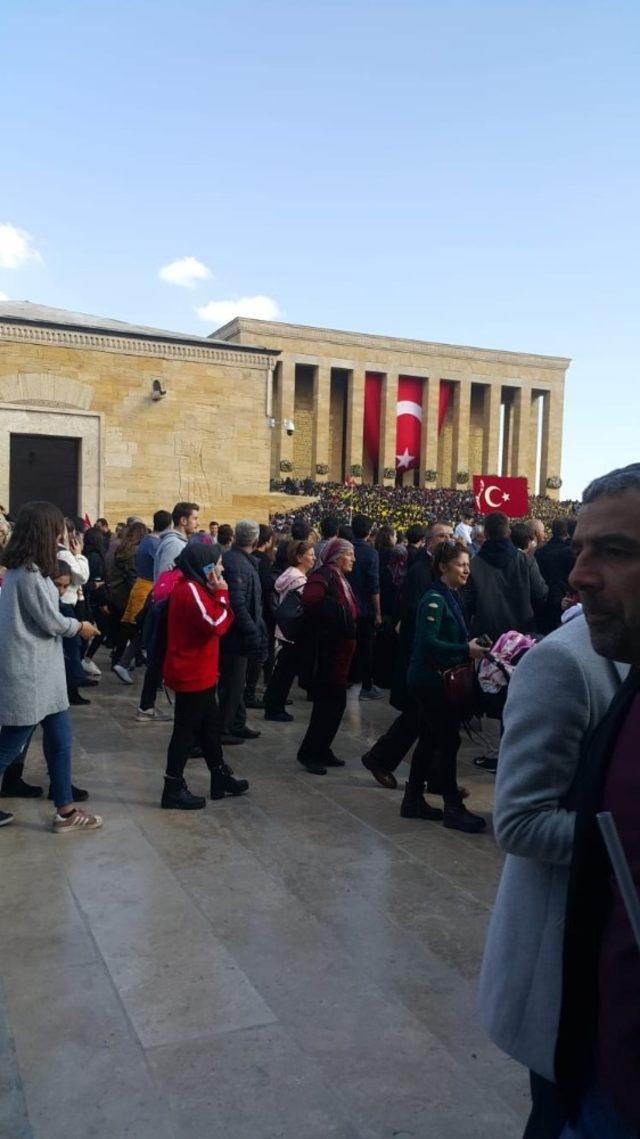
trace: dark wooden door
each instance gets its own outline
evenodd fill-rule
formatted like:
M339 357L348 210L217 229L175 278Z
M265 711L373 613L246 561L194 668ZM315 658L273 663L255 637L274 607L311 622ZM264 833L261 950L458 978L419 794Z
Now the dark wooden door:
M80 439L42 435L10 434L10 511L14 517L26 502L37 500L53 502L67 515L73 517L78 513L79 453Z

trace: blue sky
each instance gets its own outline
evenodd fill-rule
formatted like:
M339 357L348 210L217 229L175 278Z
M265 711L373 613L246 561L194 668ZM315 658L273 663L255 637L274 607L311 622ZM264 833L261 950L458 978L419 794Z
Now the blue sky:
M6 0L0 11L0 93L4 115L0 151L0 222L31 235L20 257L0 256L0 291L11 297L206 335L216 324L195 311L215 302L266 296L289 321L433 340L572 356L566 406L563 493L578 495L591 476L638 458L640 326L638 307L640 140L640 10L637 3L403 2L286 3L112 0L107 4ZM213 274L188 288L159 279L159 268L190 255Z

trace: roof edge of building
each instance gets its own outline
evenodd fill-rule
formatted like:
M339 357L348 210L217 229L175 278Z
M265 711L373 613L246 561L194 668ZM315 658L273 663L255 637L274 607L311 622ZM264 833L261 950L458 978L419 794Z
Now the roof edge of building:
M506 349L497 349L468 345L459 345L371 333L363 333L336 329L243 317L236 317L210 334L217 340L230 343L225 337L241 332L296 338L305 336L310 340L330 340L342 346L352 344L363 347L384 348L388 351L405 351L409 348L430 355L438 354L465 355L472 353L480 358L484 356L496 360L538 363L549 368L566 371L572 362L571 357L563 357Z

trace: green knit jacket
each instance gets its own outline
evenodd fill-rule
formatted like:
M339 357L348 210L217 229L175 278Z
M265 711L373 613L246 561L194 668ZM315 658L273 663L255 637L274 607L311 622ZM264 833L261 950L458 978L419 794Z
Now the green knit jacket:
M442 595L434 589L427 591L421 601L417 613L415 637L407 676L408 684L412 687L435 687L442 684L440 672L469 660L468 644L458 623Z

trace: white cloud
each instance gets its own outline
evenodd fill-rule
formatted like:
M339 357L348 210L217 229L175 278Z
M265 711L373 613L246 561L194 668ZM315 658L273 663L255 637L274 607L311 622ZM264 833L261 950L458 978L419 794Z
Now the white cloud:
M41 256L33 244L33 239L29 233L16 227L9 223L1 223L0 228L0 268L11 269L19 268L22 264L29 260L42 261Z
M3 292L0 292L0 302L4 301L8 301L10 299L8 295Z
M187 256L161 267L158 274L160 279L166 282L184 287L193 288L198 282L212 279L211 271L201 262L192 256Z
M262 295L257 295L252 297L242 297L235 300L210 301L207 305L196 308L197 315L204 321L215 324L216 327L220 327L239 316L265 320L274 320L280 318L280 310L276 302L269 297Z

